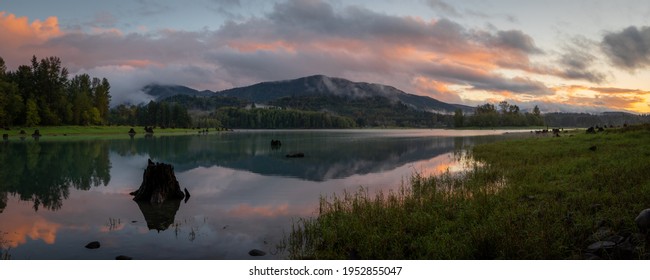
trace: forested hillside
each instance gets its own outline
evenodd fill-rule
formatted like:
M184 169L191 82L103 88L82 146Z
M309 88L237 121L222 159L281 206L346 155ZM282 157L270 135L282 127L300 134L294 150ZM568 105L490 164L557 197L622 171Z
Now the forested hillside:
M16 71L8 71L2 58L0 58L0 126L9 126L61 125L66 124L76 125L107 124L110 99L110 85L107 79L93 78L86 74L80 74L69 79L67 69L62 66L61 60L57 57L51 57L39 59L33 56L30 65L20 65Z

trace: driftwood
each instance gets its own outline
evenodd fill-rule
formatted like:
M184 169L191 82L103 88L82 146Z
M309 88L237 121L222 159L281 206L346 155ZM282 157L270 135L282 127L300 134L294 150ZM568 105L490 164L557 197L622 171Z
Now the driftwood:
M149 159L147 167L143 175L143 180L141 185L138 190L131 193L134 197L133 200L140 202L148 202L152 204L161 204L168 200L182 200L185 196L174 174L174 170L172 165L163 163L154 163Z

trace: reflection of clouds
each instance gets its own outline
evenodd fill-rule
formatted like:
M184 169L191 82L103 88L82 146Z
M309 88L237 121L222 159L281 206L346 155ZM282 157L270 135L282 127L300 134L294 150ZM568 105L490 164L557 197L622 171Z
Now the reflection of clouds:
M61 228L60 224L50 221L43 217L32 214L33 209L23 202L10 208L0 216L0 232L4 232L6 233L3 238L9 247L14 247L26 243L28 238L31 240L41 240L47 244L55 244L57 236L57 231Z
M15 233L11 236L12 258L110 259L118 255L128 255L138 259L249 259L248 250L258 248L270 253L291 229L292 222L298 218L317 215L320 196L342 195L343 191L356 192L361 185L372 195L379 191L396 190L416 172L426 175L446 171L462 171L465 163L456 161L459 157L447 151L479 142L478 138L432 138L415 141L396 139L409 147L375 157L361 158L351 153L336 154L334 164L323 164L323 158L314 158L315 162L330 169L317 171L328 179L320 181L273 175L265 175L248 170L218 166L187 164L187 169L177 168L176 175L181 187L189 190L192 196L187 203L181 203L172 225L164 231L149 230L142 213L128 192L135 190L140 185L147 158L157 156L144 153L125 156L111 151L111 180L107 186L92 188L86 191L72 190L62 208L55 212L43 210L36 212L26 203L13 196L8 197L6 210L0 214L0 231ZM349 143L332 137L355 140L358 134L371 138L383 133L389 137L401 137L405 136L426 137L434 132L429 130L387 131L364 131L362 132L341 132L328 137L327 143ZM442 154L433 153L418 160L404 158L421 152L412 148L417 145L424 147L422 151L441 148ZM102 251L77 250L92 239L102 242ZM341 176L349 169L370 171ZM309 165L309 161L288 161L297 165ZM444 134L461 134L467 132L457 131L443 131ZM111 226L110 219L119 219L121 223ZM253 157L252 161L260 163L264 157ZM276 255L268 254L265 259L282 258ZM315 147L323 150L323 154L337 150ZM495 134L493 130L472 133ZM364 148L365 143L350 149ZM175 150L165 146L162 151ZM274 135L265 138L281 138ZM374 154L371 148L367 155ZM198 160L188 155L189 160ZM287 160L282 156L279 162Z
M281 216L285 216L288 214L288 210L289 206L285 203L286 204L276 205L254 206L247 204L241 204L235 207L229 211L229 214L239 217L256 216L270 217Z

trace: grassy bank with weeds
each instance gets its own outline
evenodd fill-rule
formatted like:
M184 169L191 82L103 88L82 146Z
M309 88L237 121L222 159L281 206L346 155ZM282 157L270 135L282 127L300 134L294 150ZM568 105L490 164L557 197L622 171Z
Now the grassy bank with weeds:
M639 234L633 218L642 210L650 207L650 124L591 134L580 132L553 137L519 139L477 146L472 150L472 156L481 163L465 174L445 174L435 177L424 177L416 173L398 191L370 196L365 190L320 200L320 213L317 217L298 220L287 240L289 258L301 259L583 259L588 246L599 239L599 233L631 238ZM642 238L637 238L635 258L647 258Z
M46 126L42 127L15 127L8 130L2 130L2 134L8 134L10 140L15 140L19 139L21 130L25 132L25 137L30 138L33 133L38 129L41 135L41 139L49 139L66 136L75 137L88 137L99 136L103 137L112 136L123 136L128 137L128 132L132 127L136 131L137 135L144 135L145 131L143 127L122 126ZM164 128L166 129L157 128L153 130L155 135L179 134L188 133L196 133L196 130L181 128Z

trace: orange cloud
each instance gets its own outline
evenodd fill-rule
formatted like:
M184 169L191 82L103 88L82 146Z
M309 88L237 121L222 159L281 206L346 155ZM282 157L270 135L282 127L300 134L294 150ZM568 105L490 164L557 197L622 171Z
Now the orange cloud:
M9 14L3 11L0 11L0 47L0 54L9 66L16 66L28 60L32 55L36 54L35 47L45 42L49 39L63 35L63 32L60 30L57 17L49 17L43 21L37 19L30 23L27 17L18 17L13 14Z
M4 12L0 12L0 29L5 36L10 35L15 38L17 37L22 38L36 38L42 40L62 35L61 31L58 24L58 18L53 16L46 19L45 21L35 20L30 24L27 17L16 17L15 15Z
M47 244L55 244L57 232L61 225L50 222L38 216L36 220L16 219L10 222L12 226L11 230L7 232L3 238L9 247L17 247L18 245L26 243L28 237L33 240L42 240ZM12 216L9 216L10 219Z
M289 211L288 210L288 205L287 203L275 206L271 205L265 206L260 206L254 207L248 204L241 204L237 206L233 209L228 212L234 216L244 217L249 216L254 216L271 217L288 215Z

